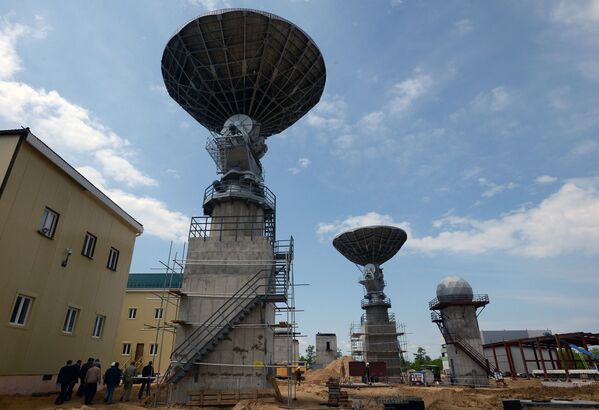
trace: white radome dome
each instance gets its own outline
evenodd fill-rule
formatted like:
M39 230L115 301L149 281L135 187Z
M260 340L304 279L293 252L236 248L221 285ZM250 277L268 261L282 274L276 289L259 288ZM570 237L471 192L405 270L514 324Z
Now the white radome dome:
M464 279L460 277L456 276L450 276L443 279L437 286L436 292L437 296L440 300L445 297L457 297L472 298L473 294L472 288L468 282Z

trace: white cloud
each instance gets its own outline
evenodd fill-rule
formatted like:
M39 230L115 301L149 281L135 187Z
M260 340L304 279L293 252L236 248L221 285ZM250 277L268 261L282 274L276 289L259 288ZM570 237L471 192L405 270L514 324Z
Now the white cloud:
M299 166L304 169L308 167L311 164L311 160L308 158L300 158L298 161Z
M404 1L402 0L390 0L390 5L393 7L397 7L403 4Z
M495 112L505 109L511 102L511 97L507 90L502 86L491 89L489 92L484 92L477 95L471 103L472 108L478 111L486 111Z
M375 111L365 115L358 121L357 126L360 129L365 132L379 132L384 129L383 122L385 118L385 114L381 111Z
M407 243L407 247L420 252L444 252L477 254L492 251L505 251L512 254L536 257L548 257L563 254L581 252L587 254L599 254L599 178L582 180L573 180L566 183L556 192L541 202L538 206L526 209L519 209L495 219L481 220L465 217L451 216L435 221L433 226L443 231L436 235L413 239Z
M433 82L431 76L416 71L416 75L393 85L391 91L393 96L389 104L389 109L391 113L400 113L409 109L415 102L429 91Z
M547 175L544 175L537 177L535 180L536 183L543 184L549 184L557 181L557 178L552 176Z
M487 188L482 194L483 197L490 198L497 194L502 192L507 189L513 189L518 186L516 183L510 182L506 184L497 184L490 181L483 177L479 177L478 180L479 184L484 187Z
M110 198L144 225L144 232L162 239L183 242L187 241L187 235L189 228L189 222L190 218L180 212L169 210L167 205L163 202L157 199L146 196L138 196L119 190L105 190L105 192Z
M145 175L134 167L129 161L121 156L115 154L112 150L104 149L105 150L100 150L95 153L96 158L103 169L104 174L116 181L125 183L128 187L141 186L155 186L159 184L156 180Z
M22 69L22 62L16 50L16 41L25 36L31 36L38 39L45 38L49 29L42 16L36 15L34 18L35 27L31 27L18 23L14 23L5 17L0 17L0 80L4 80L12 78L16 73Z
M337 95L331 96L325 95L315 107L307 114L306 118L307 124L313 127L324 130L339 130L348 127L347 118L347 104L343 98Z
M571 154L580 156L581 155L586 155L596 151L599 145L595 140L586 139L579 142L574 146L570 152Z
M200 7L207 11L231 7L230 3L225 0L187 0L188 4L195 7Z
M156 181L133 166L129 159L135 157L129 141L115 133L91 115L88 110L63 98L58 91L33 88L27 84L11 79L23 67L16 51L16 41L26 35L35 38L44 38L48 29L41 17L37 16L34 20L37 27L29 27L0 18L0 94L0 125L9 128L15 128L21 125L30 127L37 136L71 163L77 170L111 198L116 203L144 225L145 233L169 240L185 241L188 228L189 218L181 213L169 210L163 202L147 196L140 196L110 187L110 181L122 183L129 187L157 185Z
M473 29L472 23L467 19L463 19L455 23L456 30L461 34L466 34L472 31Z
M579 0L575 1L565 0L559 2L553 10L552 15L553 19L559 22L569 24L578 24L586 22L594 23L595 22L599 22L599 0Z
M338 234L347 230L359 228L360 227L376 225L384 225L400 227L408 233L408 238L410 235L410 225L406 222L398 222L394 220L392 216L378 213L376 212L369 212L363 215L350 216L343 220L339 220L328 223L322 222L318 224L316 232L320 241L325 242L329 241Z
M308 168L312 161L308 158L299 158L297 163L297 167L292 167L288 169L293 175L297 175L298 174L303 170Z

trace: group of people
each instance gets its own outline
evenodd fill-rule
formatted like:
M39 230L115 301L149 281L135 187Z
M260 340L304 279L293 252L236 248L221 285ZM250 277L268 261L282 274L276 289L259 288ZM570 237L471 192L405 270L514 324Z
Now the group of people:
M75 385L79 382L77 393L79 397L84 396L85 405L91 405L98 388L101 382L106 386L104 398L104 402L108 404L112 404L113 396L115 390L122 380L124 388L120 401L129 401L134 380L136 377L136 365L132 362L122 371L118 362L113 362L110 368L108 368L102 378L101 369L101 365L99 359L90 358L84 365L80 359L73 365L72 360L68 360L65 365L60 370L57 378L57 382L60 386L60 392L54 404L60 404L71 399ZM137 399L141 399L144 392L146 397L150 395L150 387L155 375L151 360L142 370L141 381L141 386Z

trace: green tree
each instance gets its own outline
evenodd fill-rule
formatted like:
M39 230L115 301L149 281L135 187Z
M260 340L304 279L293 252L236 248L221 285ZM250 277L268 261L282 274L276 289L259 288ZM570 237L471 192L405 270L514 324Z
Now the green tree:
M306 349L305 354L300 357L300 361L302 361L306 363L307 368L311 368L312 366L315 355L315 349L313 345L308 345Z
M338 348L336 352L335 358L336 357L338 359L342 357L343 357L343 353L341 349Z
M424 348L418 346L417 352L413 354L414 356L414 361L410 362L406 360L406 364L410 369L418 370L427 365L432 365L439 366L440 370L442 367L442 359L440 358L433 359L429 356Z

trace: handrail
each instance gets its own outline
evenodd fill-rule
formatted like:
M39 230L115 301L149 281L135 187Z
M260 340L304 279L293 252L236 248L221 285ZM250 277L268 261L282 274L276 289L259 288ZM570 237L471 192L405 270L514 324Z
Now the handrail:
M201 334L204 329L210 329L214 322L219 318L224 317L224 312L239 301L241 294L245 292L249 287L254 285L255 283L266 270L264 269L259 271L244 284L240 287L236 293L232 296L211 315L207 322L206 322L200 327L199 327L178 346L173 351L171 354L171 358L176 355L180 355L184 346L189 345L193 342L196 342L197 335Z
M440 308L441 306L450 305L485 305L489 303L489 298L488 294L478 294L474 295L449 295L438 297L436 297L429 302L429 309L432 310Z
M452 334L445 326L442 321L442 315L438 315L440 320L436 322L441 332L445 339L446 343L451 344L455 344L463 351L473 360L487 371L487 374L492 375L498 370L487 360L485 356L478 351L471 345L467 342L461 338Z

